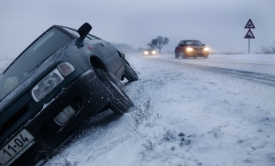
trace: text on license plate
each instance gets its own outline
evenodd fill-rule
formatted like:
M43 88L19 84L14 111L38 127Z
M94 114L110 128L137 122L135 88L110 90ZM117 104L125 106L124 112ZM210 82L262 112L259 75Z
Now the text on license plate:
M0 166L9 165L13 162L12 159L14 160L22 154L23 154L26 149L30 147L30 146L34 143L30 144L34 138L26 129L23 129L20 133L16 135L13 139L0 150Z

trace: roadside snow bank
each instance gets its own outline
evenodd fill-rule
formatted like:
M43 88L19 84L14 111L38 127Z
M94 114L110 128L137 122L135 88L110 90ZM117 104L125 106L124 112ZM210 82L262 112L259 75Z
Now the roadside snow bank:
M70 145L46 164L48 166L62 164L82 166L92 165L111 166L117 165L122 166L152 166L159 165L168 166L172 165L179 166L190 165L202 166L225 165L234 165L239 166L248 165L259 166L257 165L273 166L275 162L275 101L275 88L269 86L234 77L187 66L177 63L167 63L163 61L154 61L155 57L129 56L129 60L139 76L139 80L126 85L125 91L135 103L135 107L131 108L129 112L121 117L115 115L110 111L103 113L100 121L89 121L86 126Z

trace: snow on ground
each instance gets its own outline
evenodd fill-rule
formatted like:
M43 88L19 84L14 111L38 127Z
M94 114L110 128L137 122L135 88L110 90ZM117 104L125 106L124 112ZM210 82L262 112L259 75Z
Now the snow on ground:
M275 88L267 85L228 75L216 73L191 66L186 66L181 63L172 63L172 62L186 60L191 63L213 63L217 60L229 59L232 63L223 67L239 68L248 55L229 56L221 55L207 59L175 59L173 55L163 55L155 57L144 57L140 55L127 56L129 61L137 72L139 77L138 81L131 83L123 82L127 85L123 88L136 105L122 116L115 115L110 111L105 112L97 117L90 119L73 139L71 143L52 159L44 165L49 166L53 165L102 166L154 166L158 165L165 166L245 166L249 165L256 166L262 165L269 166L275 166ZM266 62L263 57L251 59L249 54L249 61L267 63L270 55L266 55ZM251 69L244 63L242 68L247 70ZM272 56L272 65L275 60ZM242 56L241 59L233 58Z
M268 74L275 75L275 55L273 54L251 54L229 55L222 55L216 54L214 55L209 55L209 59L206 61L200 58L196 59L191 58L187 59L183 59L179 58L180 59L170 58L174 56L172 55L167 55L158 57L163 60L175 62L181 60L182 63L185 63L199 65L216 67L220 67L224 68L241 70L244 71L248 71Z

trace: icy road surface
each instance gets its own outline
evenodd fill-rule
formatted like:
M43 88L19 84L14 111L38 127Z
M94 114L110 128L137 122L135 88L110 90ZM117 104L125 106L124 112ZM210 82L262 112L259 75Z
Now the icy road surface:
M261 165L268 166L275 166L275 89L274 85L275 69L275 55L210 55L209 59L175 59L173 55L166 54L153 57L144 57L140 55L128 55L127 58L139 75L139 80L128 84L123 88L136 105L121 117L114 115L110 110L87 121L68 146L64 147L55 157L47 162L46 166L56 165L91 166L199 166L257 166Z

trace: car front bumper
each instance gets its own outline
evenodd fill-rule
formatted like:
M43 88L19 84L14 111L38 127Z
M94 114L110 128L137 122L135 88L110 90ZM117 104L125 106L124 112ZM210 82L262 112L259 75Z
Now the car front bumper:
M14 155L12 159L4 165L12 164L10 165L33 165L48 156L54 155L53 152L64 143L85 119L90 116L95 115L104 109L109 102L106 89L93 70L90 69L77 78L70 84L65 87L49 101L35 111L33 107L25 113L32 112L37 112L28 119L23 122L22 118L15 122L17 123L21 123L20 128L13 132L13 134L8 136L4 144L2 144L0 148L6 151L8 155ZM56 116L68 106L74 109L75 113L63 126L58 125L54 120ZM15 154L12 154L14 149L7 148L14 144L19 142L17 138L22 137L22 133L26 133L26 130L33 138L31 141L26 143L25 147ZM21 145L20 141L18 145ZM17 142L14 143L15 139Z
M207 51L184 51L184 55L187 57L205 57L209 55L209 52Z

